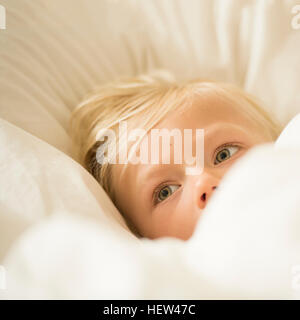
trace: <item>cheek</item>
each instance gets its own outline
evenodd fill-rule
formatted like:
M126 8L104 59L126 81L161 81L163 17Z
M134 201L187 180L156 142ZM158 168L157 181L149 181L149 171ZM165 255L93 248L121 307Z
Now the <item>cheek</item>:
M192 195L187 193L187 195L183 194L179 200L173 205L167 204L156 210L155 214L153 215L151 235L152 239L164 236L169 236L178 238L184 240L186 240L192 235L196 225L201 213L194 205L192 199Z
M201 211L194 205L192 201L183 201L186 203L177 208L176 217L175 216L176 224L176 228L174 228L174 230L175 236L179 238L184 240L188 240L192 235L195 229L197 223L201 215Z

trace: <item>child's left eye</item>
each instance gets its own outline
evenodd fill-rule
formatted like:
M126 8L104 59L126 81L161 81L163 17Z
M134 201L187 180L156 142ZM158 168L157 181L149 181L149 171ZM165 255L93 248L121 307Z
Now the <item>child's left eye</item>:
M223 162L232 157L235 153L239 151L240 147L238 146L225 146L227 147L223 147L216 155L214 164L217 164Z

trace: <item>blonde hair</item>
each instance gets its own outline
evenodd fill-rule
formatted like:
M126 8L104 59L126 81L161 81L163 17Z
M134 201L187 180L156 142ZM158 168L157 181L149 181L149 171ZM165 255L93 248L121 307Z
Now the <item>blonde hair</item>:
M70 125L70 132L74 142L78 159L83 166L94 176L108 194L112 200L116 204L112 179L111 165L107 163L100 165L96 159L96 152L102 142L96 140L97 135L100 130L109 128L117 133L119 121L130 120L133 125L148 131L167 115L171 111L184 109L191 105L196 95L214 92L219 96L243 107L248 114L258 120L269 131L274 141L278 136L283 128L274 118L259 105L261 104L249 94L235 86L227 83L222 83L209 80L197 79L185 81L179 81L169 72L165 70L155 70L154 72L133 77L124 77L96 88L77 106L72 115ZM116 142L122 144L122 140Z

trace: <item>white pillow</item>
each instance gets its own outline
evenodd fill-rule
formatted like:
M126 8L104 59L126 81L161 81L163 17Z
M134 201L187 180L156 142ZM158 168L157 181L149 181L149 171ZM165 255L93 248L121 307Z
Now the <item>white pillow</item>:
M96 181L83 167L60 151L41 140L5 121L0 119L0 168L1 172L0 189L0 262L9 248L22 232L40 220L57 212L61 212L76 216L80 215L86 218L93 219L96 224L101 224L121 234L123 230L129 237L133 237L120 214L104 191Z
M141 1L95 0L62 0L38 0L32 1L4 0L0 3L6 8L7 25L5 30L0 30L1 49L0 64L0 94L1 98L0 117L5 119L37 136L70 155L70 142L67 131L70 112L89 90L100 83L116 78L121 75L136 74L155 68L165 68L171 70L180 78L203 77L232 82L238 84L267 102L267 108L275 112L281 122L285 125L300 109L299 90L300 74L296 68L299 64L300 32L292 29L291 23L293 16L291 10L298 0L284 1L189 0L188 5L185 0L164 1L158 0Z

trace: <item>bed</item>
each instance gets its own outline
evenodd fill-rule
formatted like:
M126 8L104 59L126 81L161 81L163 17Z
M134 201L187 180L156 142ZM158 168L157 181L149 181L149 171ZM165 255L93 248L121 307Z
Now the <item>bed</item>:
M2 0L2 4L6 11L6 29L0 29L0 258L2 286L0 292L0 299L286 299L300 298L300 137L300 94L300 31L293 22L297 18L296 1L284 1L188 0L160 1L117 0L61 1L36 0L32 1ZM154 240L138 239L129 231L123 218L98 183L77 161L73 154L67 128L71 112L85 94L98 84L121 76L139 74L154 69L168 69L181 79L201 77L234 83L260 98L286 129L275 144L266 144L253 148L246 157L229 171L207 208L207 214L199 222L192 238L187 241L167 237Z

